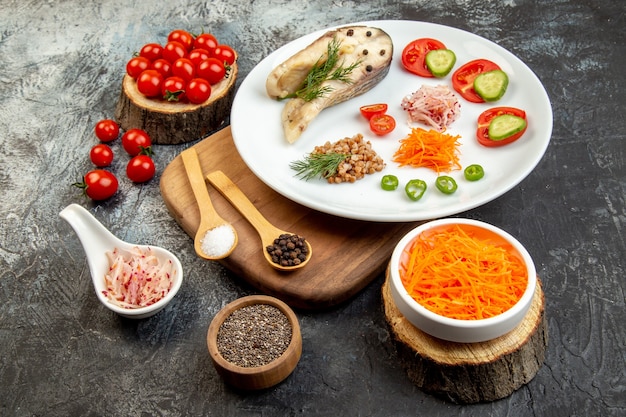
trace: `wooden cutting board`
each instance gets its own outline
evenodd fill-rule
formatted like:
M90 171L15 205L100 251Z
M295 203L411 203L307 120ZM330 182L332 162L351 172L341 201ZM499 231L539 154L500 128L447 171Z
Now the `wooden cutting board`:
M394 247L405 233L420 223L377 223L342 218L312 210L284 197L267 186L254 175L240 157L232 139L230 127L227 127L194 145L205 175L214 170L221 170L242 190L262 214L277 227L304 236L313 246L313 255L308 265L298 271L286 273L274 270L264 259L260 239L255 229L207 182L207 188L218 213L233 224L239 236L239 244L228 258L218 261L263 293L277 297L293 307L310 310L319 310L331 307L350 299L374 279L383 274ZM165 203L171 215L191 238L188 244L193 245L193 238L200 221L200 212L185 172L181 157L177 156L165 169L160 180L160 190Z

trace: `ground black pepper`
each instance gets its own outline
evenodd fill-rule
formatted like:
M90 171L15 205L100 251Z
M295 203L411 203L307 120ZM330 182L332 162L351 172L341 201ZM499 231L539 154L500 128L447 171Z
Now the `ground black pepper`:
M256 367L268 364L282 355L290 344L292 336L292 327L287 316L277 307L267 304L254 304L237 309L226 318L220 327L217 334L217 348L222 357L233 364L243 367Z
M306 260L308 253L308 248L304 238L294 234L282 234L274 240L273 244L266 247L266 249L272 259L273 262L282 266L291 266L298 265Z

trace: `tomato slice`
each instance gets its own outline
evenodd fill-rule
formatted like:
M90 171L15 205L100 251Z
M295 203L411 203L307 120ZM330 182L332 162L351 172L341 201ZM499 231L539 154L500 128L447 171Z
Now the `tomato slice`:
M478 118L477 125L478 125L476 135L478 142L484 146L493 147L502 146L513 142L520 138L526 131L528 123L524 129L510 136L500 140L492 140L489 136L488 131L491 121L496 117L507 114L522 118L527 121L526 112L520 109L512 107L495 107L487 110L480 114Z
M435 39L429 38L420 38L409 43L404 49L402 53L402 64L407 70L419 76L432 78L434 76L428 68L425 62L426 55L432 50L447 49L443 43Z
M500 67L494 62L484 59L477 59L466 63L455 71L452 76L452 83L453 87L462 97L471 102L477 103L481 103L485 102L484 99L477 94L473 86L475 78L482 73L494 70L500 70Z
M364 117L369 120L375 115L380 114L385 114L388 108L388 105L384 103L375 104L367 105L360 107L360 111L363 116Z
M370 130L377 135L381 136L385 135L389 133L395 129L396 123L395 119L391 116L387 114L378 114L373 116L370 120Z

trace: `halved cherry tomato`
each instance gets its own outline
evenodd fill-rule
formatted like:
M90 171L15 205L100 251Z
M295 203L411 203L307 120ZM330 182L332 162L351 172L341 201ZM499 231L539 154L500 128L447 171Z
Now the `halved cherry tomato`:
M485 59L477 59L466 63L455 71L452 76L452 83L453 87L462 97L471 102L478 103L482 103L486 101L478 95L474 89L473 84L476 77L482 73L494 70L498 70L501 68L495 63Z
M104 167L108 166L112 163L114 156L112 149L106 144L101 143L92 147L90 151L90 158L94 165L98 167Z
M395 129L396 123L395 119L391 116L387 114L378 114L373 116L370 120L370 129L377 135L381 136L385 135L389 133Z
M523 110L511 107L495 107L482 112L478 119L478 125L476 134L478 142L483 145L489 147L493 147L505 145L515 141L521 137L525 133L527 126L522 130L510 136L500 140L492 140L489 136L488 132L490 123L496 117L507 114L519 117L527 121L526 112Z
M167 38L168 42L174 41L178 42L184 46L187 51L191 50L193 45L194 41L193 35L186 31L181 29L178 29L171 31Z
M409 43L404 49L402 53L402 65L409 71L420 76L432 78L434 75L430 71L426 65L425 60L427 53L433 50L442 49L446 49L446 46L441 42L435 39L427 38L420 38Z
M375 104L367 105L360 107L360 111L363 116L364 117L369 120L375 115L380 114L385 114L388 108L388 105L384 103Z
M118 137L120 130L119 126L114 120L108 119L103 119L98 122L95 127L95 132L96 136L100 141L105 142L110 142L114 140Z

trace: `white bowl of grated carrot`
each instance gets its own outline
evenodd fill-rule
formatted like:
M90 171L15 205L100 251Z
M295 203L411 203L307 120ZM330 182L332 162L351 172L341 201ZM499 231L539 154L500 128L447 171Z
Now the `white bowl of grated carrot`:
M424 223L406 234L396 246L392 254L389 269L391 293L395 304L405 318L417 328L432 336L453 342L468 343L483 342L503 336L521 323L529 309L532 302L537 282L535 266L530 255L520 242L506 232L490 224L470 219L448 218Z

